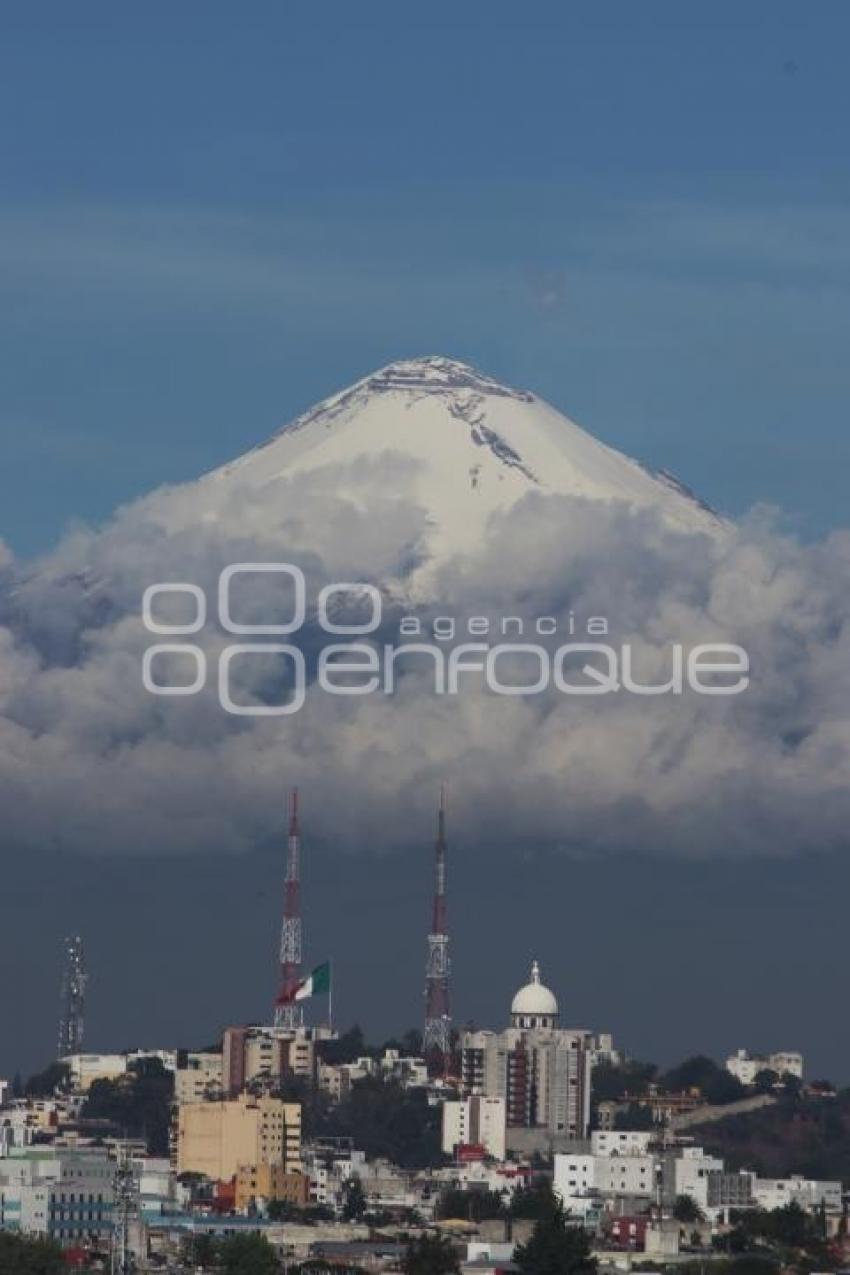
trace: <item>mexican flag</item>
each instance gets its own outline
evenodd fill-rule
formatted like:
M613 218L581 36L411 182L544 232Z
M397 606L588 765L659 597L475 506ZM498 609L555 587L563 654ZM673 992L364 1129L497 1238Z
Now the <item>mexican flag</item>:
M330 962L324 962L313 969L309 976L300 982L293 991L286 998L286 1002L298 1001L318 995L329 994L331 986L331 973Z

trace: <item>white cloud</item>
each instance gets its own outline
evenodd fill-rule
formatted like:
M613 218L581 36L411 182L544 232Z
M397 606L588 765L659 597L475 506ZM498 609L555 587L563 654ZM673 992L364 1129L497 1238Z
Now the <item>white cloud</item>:
M163 699L145 693L140 674L142 652L150 640L140 620L141 593L156 580L192 580L213 598L219 571L233 561L292 561L304 567L314 597L323 582L352 578L396 581L386 604L386 640L396 641L400 590L416 556L423 516L379 470L368 467L346 478L347 499L339 496L332 471L250 493L235 487L214 521L203 521L197 487L164 489L120 512L101 533L77 530L28 573L4 559L0 595L0 796L7 848L55 846L112 853L243 849L280 831L285 786L302 785L313 832L354 849L367 845L390 850L422 836L438 783L449 782L454 824L465 838L507 848L532 842L577 852L637 849L674 855L783 854L847 845L850 822L850 534L836 533L820 544L805 547L756 515L720 545L668 531L652 516L614 506L535 494L495 523L483 552L443 563L429 615L555 616L562 635L594 614L609 617L612 644L633 643L646 678L664 673L671 643L736 642L751 654L752 686L738 698L612 696L578 702L555 692L532 699L488 696L472 678L458 697L434 696L425 664L411 661L395 695L336 699L311 686L303 712L287 719L235 719L222 712L213 689L191 699ZM225 637L210 623L200 639L213 664ZM307 628L305 650L315 654L316 630ZM256 669L244 689L259 691Z

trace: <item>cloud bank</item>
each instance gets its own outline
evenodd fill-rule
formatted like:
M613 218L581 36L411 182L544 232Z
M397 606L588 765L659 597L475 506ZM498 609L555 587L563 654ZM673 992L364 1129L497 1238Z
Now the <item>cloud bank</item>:
M493 521L485 547L441 561L417 613L426 627L437 616L453 616L463 641L468 616L554 617L560 641L582 638L588 616L606 616L612 645L631 643L646 681L664 679L673 643L736 642L750 654L751 685L743 696L567 697L555 691L533 697L493 696L472 676L455 696L437 696L428 660L401 662L395 694L335 698L310 685L302 711L288 718L231 717L220 709L213 676L202 694L184 698L152 697L141 684L142 652L154 640L141 622L141 595L156 581L192 580L214 601L220 570L234 562L293 562L306 572L311 606L323 584L343 580L375 581L385 594L380 641L398 642L399 619L415 612L406 595L428 540L424 514L404 498L404 460L385 457L342 474L329 470L251 490L233 483L213 520L206 513L203 483L161 490L119 512L102 530L75 529L44 560L23 564L0 550L0 794L3 850L22 854L45 848L115 854L245 850L281 835L286 788L300 785L311 833L349 850L394 851L428 839L437 787L449 784L453 830L465 845L592 854L633 850L674 856L785 855L850 846L850 533L841 531L808 546L781 532L767 514L754 515L719 541L670 531L654 515L620 506L534 493ZM262 701L270 686L269 668L259 660L240 671L239 694ZM228 639L211 615L197 641L213 668ZM270 577L245 602L269 613L281 600ZM310 667L320 640L312 608L301 639Z

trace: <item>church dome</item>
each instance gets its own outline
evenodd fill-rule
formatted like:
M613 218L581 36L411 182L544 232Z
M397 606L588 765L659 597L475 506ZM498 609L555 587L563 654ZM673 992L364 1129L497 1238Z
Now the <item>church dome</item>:
M555 995L541 982L539 965L536 960L532 963L530 981L517 992L512 1001L511 1014L515 1026L528 1027L554 1026L558 1013L558 1005Z

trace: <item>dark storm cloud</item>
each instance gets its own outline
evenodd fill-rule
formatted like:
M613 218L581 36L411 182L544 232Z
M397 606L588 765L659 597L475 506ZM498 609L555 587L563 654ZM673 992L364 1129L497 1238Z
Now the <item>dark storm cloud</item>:
M334 471L249 491L232 482L213 519L202 486L165 489L122 511L101 532L75 531L45 560L25 570L0 556L0 788L6 845L118 853L247 849L280 830L282 788L297 783L311 791L315 833L349 848L370 844L388 851L419 835L437 785L446 779L469 838L501 845L545 845L575 853L630 849L684 856L785 854L846 844L850 812L850 535L839 531L821 543L805 547L758 516L716 538L672 532L650 513L563 497L531 495L491 525L487 546L422 569L423 514L393 493L406 462L385 458L346 474L345 497ZM477 677L467 677L458 696L436 696L429 661L408 659L394 694L335 698L310 685L303 710L290 718L247 719L222 712L213 682L198 696L168 699L144 691L140 671L144 649L154 640L140 621L141 594L157 581L192 581L213 601L220 571L233 562L290 561L305 570L312 600L323 583L342 580L380 581L385 593L381 640L397 641L401 614L455 618L458 641L475 641L463 627L469 616L553 617L561 641L582 640L588 616L608 618L611 645L632 644L641 680L662 682L669 674L672 645L723 641L745 647L752 666L751 687L737 697L612 695L580 700L554 691L532 698L485 694ZM241 672L239 694L261 698L275 682L259 661ZM211 618L196 640L214 663L229 639ZM279 579L253 581L254 602L268 614L279 602ZM311 667L323 639L310 615L301 640Z

